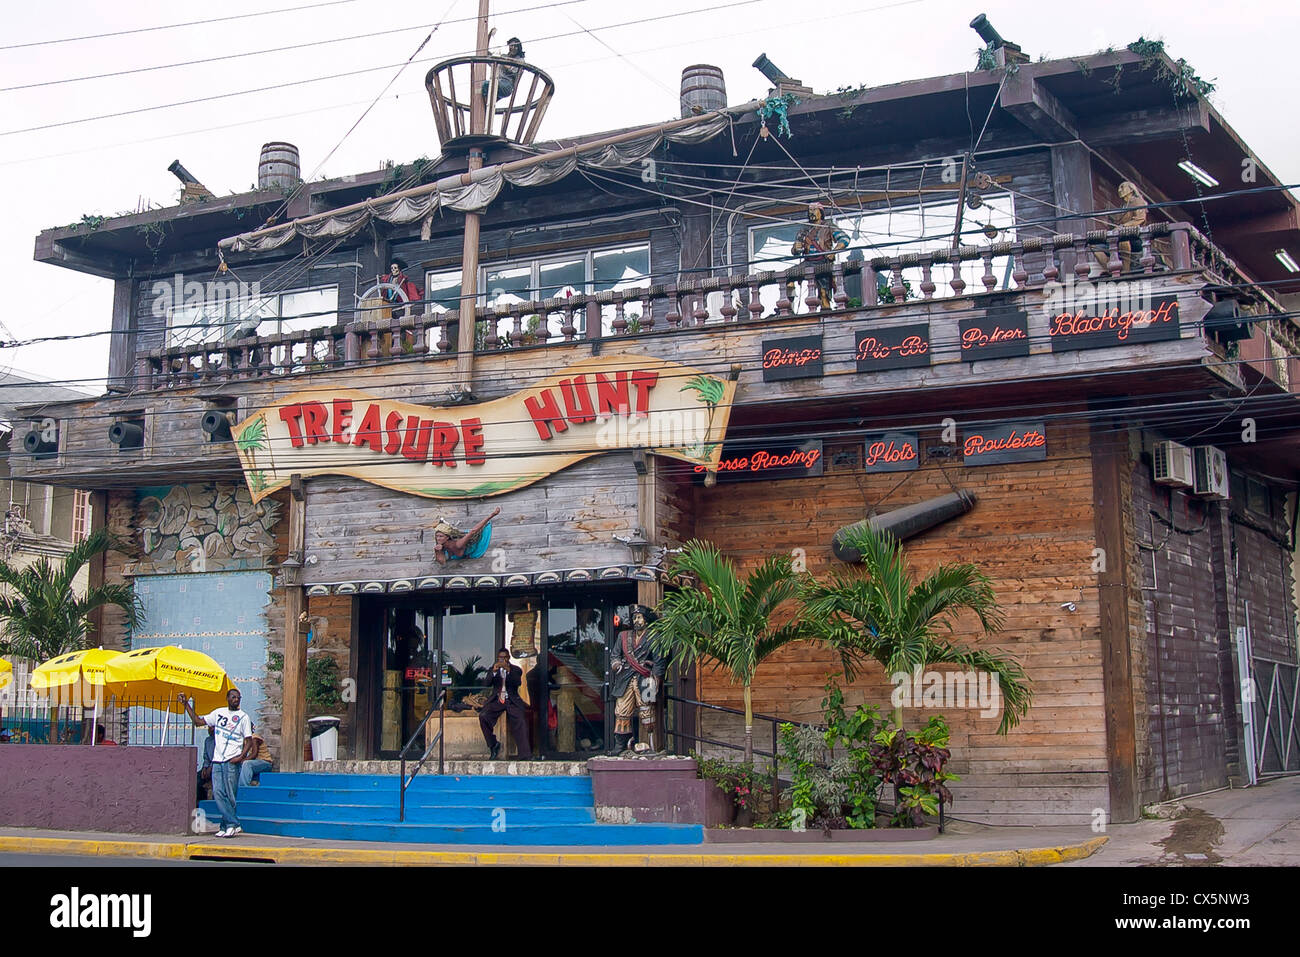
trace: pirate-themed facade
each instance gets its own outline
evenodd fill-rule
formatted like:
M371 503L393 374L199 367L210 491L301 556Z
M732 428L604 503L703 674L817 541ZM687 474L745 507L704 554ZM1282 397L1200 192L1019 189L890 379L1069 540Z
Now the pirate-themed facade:
M450 683L447 743L456 753L487 754L473 710L482 672L502 645L525 665L533 750L554 758L598 754L613 743L610 657L633 603L656 604L673 550L694 537L714 542L746 567L775 552L792 553L814 574L842 566L833 542L841 527L912 506L908 557L920 573L942 561L972 560L993 579L1008 625L991 643L1018 656L1034 684L1034 708L1007 737L978 709L950 710L958 817L1004 823L1082 823L1101 807L1116 820L1134 820L1142 803L1300 766L1294 735L1297 330L1277 249L1300 253L1296 203L1162 52L1122 52L1031 64L1011 46L994 46L978 71L818 97L775 71L772 97L728 111L720 86L672 123L558 145L532 142L553 83L527 61L478 56L436 66L428 81L443 156L427 167L296 184L291 200L271 188L40 234L36 258L115 280L109 395L42 410L60 420L55 445L13 465L26 479L94 489L109 526L131 544L102 574L133 581L147 601L146 629L131 636L106 612L108 640L196 642L264 696L256 705L290 770L302 759L309 663L331 657L343 685L345 757L392 757L424 718L430 684ZM757 712L815 722L832 656L794 645L760 668L753 692ZM740 690L709 669L672 678L669 746L739 735L730 715L679 701L738 707ZM365 277L381 277L398 258L423 299L397 311ZM810 202L848 246L799 250ZM449 89L495 82L504 64L519 71L509 96L455 98ZM886 703L887 676L871 672L849 694ZM1207 195L1178 164L1190 158L1224 183ZM211 276L258 290L224 302L212 294ZM266 653L285 656L282 680L265 674ZM140 227L167 226L160 250ZM1236 188L1244 158L1252 162L1250 188ZM973 143L968 116L989 117Z

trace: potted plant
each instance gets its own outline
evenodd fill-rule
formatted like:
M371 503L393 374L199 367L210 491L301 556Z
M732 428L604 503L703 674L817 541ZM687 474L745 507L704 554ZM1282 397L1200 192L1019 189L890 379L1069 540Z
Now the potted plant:
M710 781L727 795L731 802L732 810L732 824L737 827L752 827L755 807L759 791L757 774L751 764L737 764L721 759L705 758L693 751L690 755L697 761L697 776L703 780Z

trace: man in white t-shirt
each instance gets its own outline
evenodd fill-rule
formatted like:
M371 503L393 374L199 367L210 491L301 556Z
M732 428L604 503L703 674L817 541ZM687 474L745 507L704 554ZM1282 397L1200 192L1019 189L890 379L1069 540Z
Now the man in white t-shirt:
M242 832L236 812L240 765L243 761L256 755L256 741L253 736L252 722L248 714L240 709L241 696L239 690L231 689L227 695L228 707L217 709L202 717L196 715L184 693L177 696L196 727L208 727L214 730L215 744L211 767L213 795L221 814L221 827L214 836L221 838L231 837Z

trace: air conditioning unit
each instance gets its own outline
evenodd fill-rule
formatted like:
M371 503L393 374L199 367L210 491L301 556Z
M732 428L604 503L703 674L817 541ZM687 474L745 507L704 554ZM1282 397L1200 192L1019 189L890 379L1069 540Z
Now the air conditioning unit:
M1222 500L1229 499L1229 479L1226 455L1221 449L1211 446L1199 446L1193 448L1194 468L1194 494Z
M1153 453L1154 465L1154 481L1158 484L1183 487L1191 487L1193 483L1193 463L1191 449L1174 441L1162 441L1155 444Z

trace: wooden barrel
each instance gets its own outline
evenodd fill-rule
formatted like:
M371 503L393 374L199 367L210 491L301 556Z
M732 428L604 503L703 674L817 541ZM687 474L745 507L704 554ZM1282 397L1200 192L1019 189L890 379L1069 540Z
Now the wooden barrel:
M719 67L703 64L685 67L682 72L680 100L682 119L691 116L724 108L727 104L725 82L723 72Z
M293 188L301 182L301 173L299 152L295 145L283 142L270 142L262 147L258 171L258 183L260 189L282 188Z

